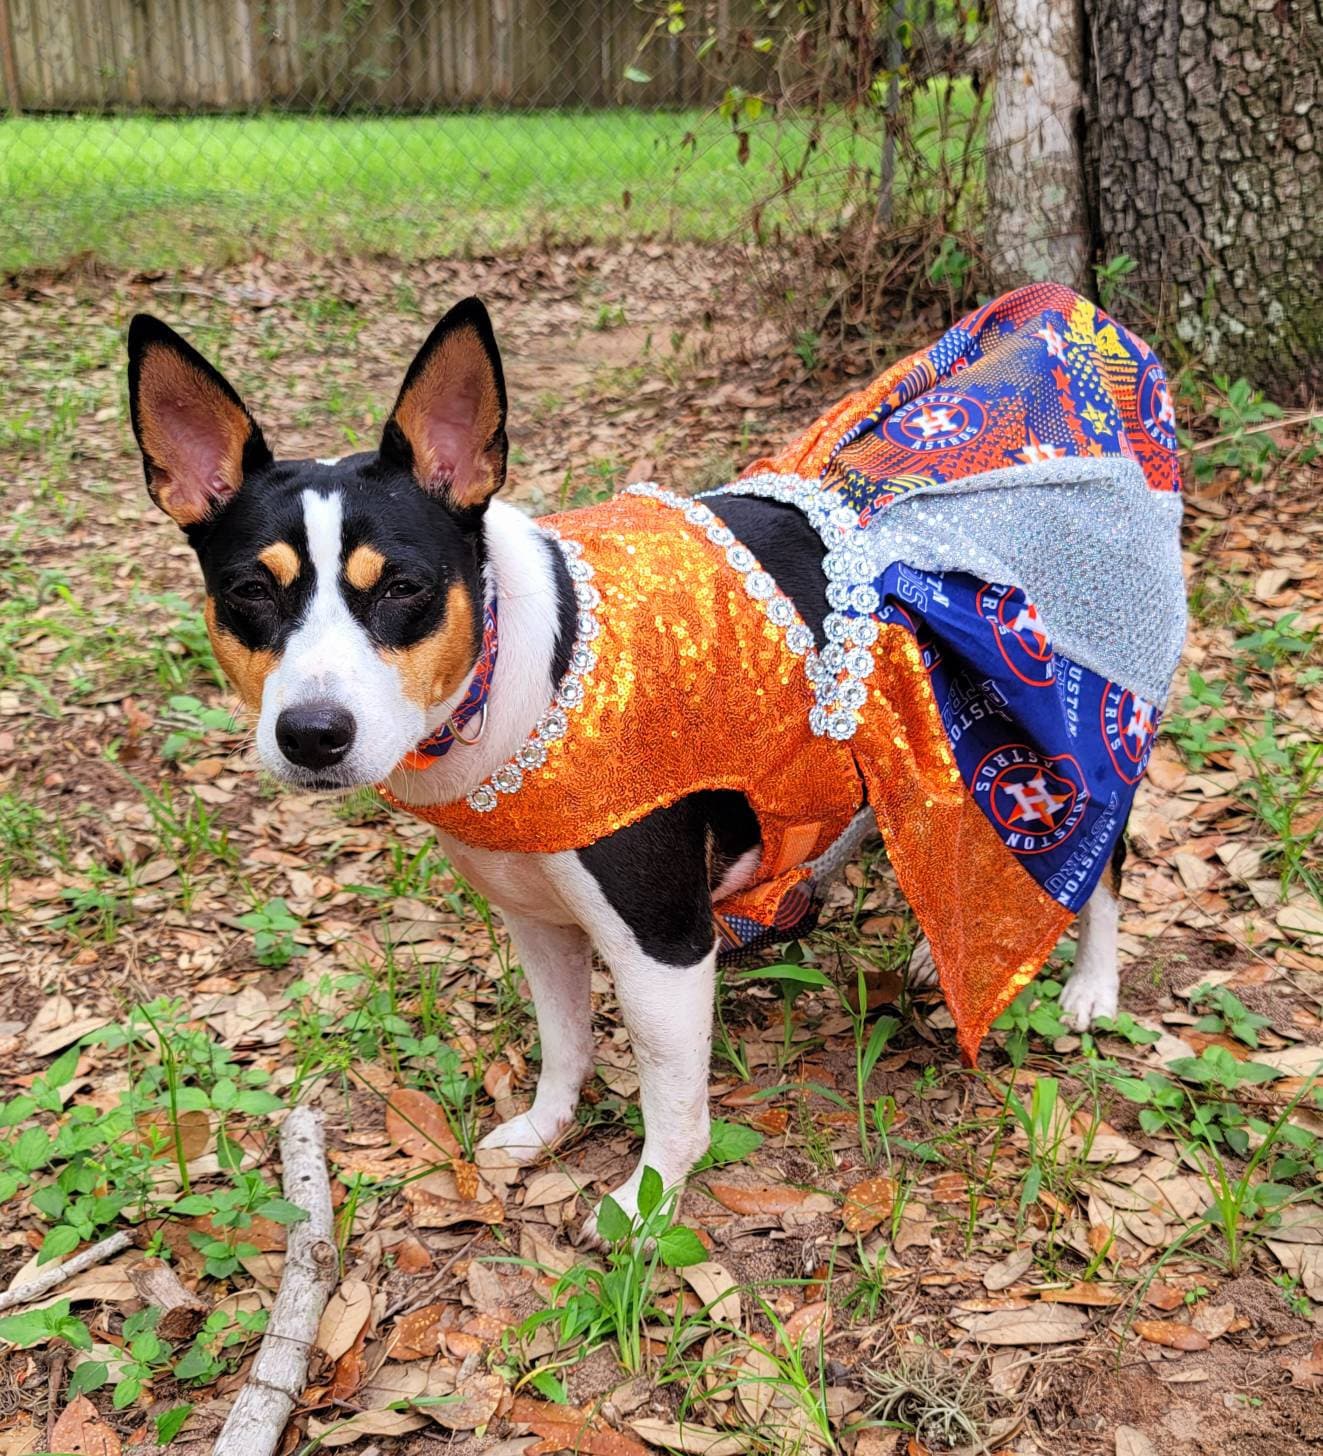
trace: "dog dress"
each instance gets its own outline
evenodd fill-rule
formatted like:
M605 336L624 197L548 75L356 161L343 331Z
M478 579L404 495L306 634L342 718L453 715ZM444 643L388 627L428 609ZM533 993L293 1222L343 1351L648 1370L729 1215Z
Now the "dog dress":
M1173 406L1161 366L1145 344L1069 289L1035 284L993 301L829 411L784 451L708 497L685 498L653 484L632 485L610 502L538 522L560 544L578 601L577 633L567 674L523 749L462 801L404 808L470 846L541 854L580 848L698 790L739 789L757 813L763 844L754 883L715 904L718 940L727 955L810 929L827 883L873 823L929 943L962 1053L971 1062L990 1024L1033 977L1096 885L1124 829L1184 639L1185 605L1179 552L1180 488ZM724 494L760 496L799 507L823 539L828 613L820 636L705 501Z

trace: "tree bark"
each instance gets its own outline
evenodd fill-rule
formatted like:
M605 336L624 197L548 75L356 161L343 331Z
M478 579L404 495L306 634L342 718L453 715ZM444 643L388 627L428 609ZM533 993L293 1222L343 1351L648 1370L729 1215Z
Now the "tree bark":
M1323 0L1085 0L1089 21L1090 111L1086 163L1101 262L1125 253L1138 264L1125 286L1156 320L1171 328L1207 368L1235 377L1242 376L1280 397L1303 399L1323 386Z
M987 220L985 239L991 273L1002 288L1034 281L1057 281L1087 293L1090 289L1090 243L1079 138L1083 104L1083 22L1078 0L996 0L994 23L994 89L986 152Z

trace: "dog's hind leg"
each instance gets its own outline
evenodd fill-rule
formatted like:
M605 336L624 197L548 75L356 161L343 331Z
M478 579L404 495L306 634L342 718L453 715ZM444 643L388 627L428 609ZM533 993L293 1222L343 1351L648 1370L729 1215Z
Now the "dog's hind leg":
M1077 945L1074 966L1060 998L1060 1009L1079 1031L1086 1031L1098 1017L1114 1018L1118 1008L1119 986L1118 946L1120 877L1125 855L1124 834L1118 841L1110 864L1079 916Z
M538 1160L566 1132L574 1120L582 1085L594 1068L590 989L591 951L588 937L579 927L556 925L506 913L504 919L533 996L542 1055L541 1069L531 1109L496 1127L479 1145L486 1149L502 1149L522 1164Z

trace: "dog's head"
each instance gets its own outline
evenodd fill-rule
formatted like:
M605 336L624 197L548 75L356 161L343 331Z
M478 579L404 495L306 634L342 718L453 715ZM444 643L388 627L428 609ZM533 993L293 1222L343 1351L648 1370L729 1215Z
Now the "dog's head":
M487 312L478 300L469 298L443 317L410 366L377 450L332 462L275 459L252 415L223 376L171 329L148 315L135 316L128 333L131 419L153 500L184 530L200 561L206 590L205 619L218 660L246 705L259 712L257 743L263 765L286 784L335 789L377 782L414 746L472 671L480 650L483 607L483 512L506 472L506 398L501 364Z

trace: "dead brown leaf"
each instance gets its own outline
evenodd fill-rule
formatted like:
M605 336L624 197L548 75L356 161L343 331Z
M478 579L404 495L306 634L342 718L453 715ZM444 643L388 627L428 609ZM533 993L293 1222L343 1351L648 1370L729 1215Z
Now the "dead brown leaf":
M1175 1321L1138 1320L1133 1323L1132 1328L1135 1334L1145 1341L1180 1351L1190 1352L1204 1350L1210 1346L1208 1338L1190 1325Z
M480 1430L486 1427L496 1413L506 1393L506 1385L500 1375L490 1372L477 1371L467 1377L456 1386L452 1396L440 1403L429 1407L427 1412L433 1421L445 1428L454 1431Z
M709 1183L708 1190L721 1205L733 1212L746 1215L759 1214L779 1216L802 1206L810 1196L807 1191L786 1185L739 1186L721 1183Z
M331 1361L338 1361L355 1343L368 1322L372 1307L372 1290L366 1282L360 1279L346 1279L330 1298L322 1315L315 1342Z
M114 1430L102 1422L94 1405L85 1395L79 1395L64 1410L51 1430L51 1447L54 1452L80 1453L84 1456L121 1456L122 1444L119 1436Z
M895 1181L889 1177L879 1176L856 1183L847 1191L842 1214L843 1226L848 1232L862 1234L870 1233L891 1214L894 1204L896 1189Z
M444 1162L461 1157L461 1149L440 1106L422 1091L402 1087L392 1092L387 1103L385 1118L387 1132L393 1143L409 1156L427 1163Z
M981 1344L1025 1346L1064 1343L1084 1339L1089 1331L1086 1316L1072 1308L1038 1304L1021 1309L1004 1309L956 1316L954 1322Z
M456 1317L456 1305L445 1303L435 1303L401 1316L394 1325L389 1344L390 1357L401 1362L430 1358L437 1354L442 1346L447 1329L454 1324Z
M600 1417L595 1417L591 1407L578 1408L556 1405L517 1395L507 1416L511 1423L526 1425L542 1439L528 1448L524 1456L546 1456L565 1450L590 1456L646 1456L646 1450L638 1442L606 1425Z

